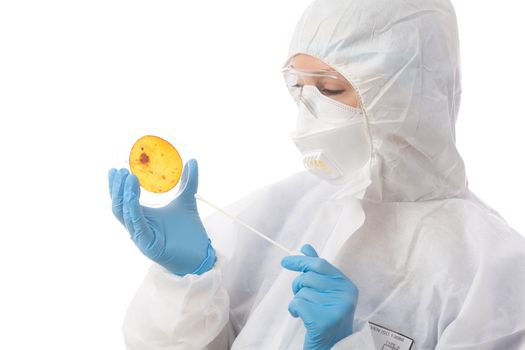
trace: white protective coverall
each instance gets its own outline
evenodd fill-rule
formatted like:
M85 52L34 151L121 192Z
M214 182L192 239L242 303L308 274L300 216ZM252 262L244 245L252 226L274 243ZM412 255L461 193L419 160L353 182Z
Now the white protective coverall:
M361 178L341 186L332 185L304 171L258 190L225 209L289 248L299 250L303 243L311 243L321 255L341 270L359 287L359 298L355 315L354 333L338 342L333 349L448 349L475 350L498 349L512 350L525 349L525 239L509 227L503 219L468 190L464 165L455 145L455 124L461 96L458 32L454 9L448 0L316 0L309 6L296 27L287 58L301 52L317 57L344 75L357 91L366 115L373 149L371 159ZM291 284L297 273L283 269L280 264L283 253L218 212L204 219L204 224L219 254L215 268L202 275L175 276L160 266L153 265L129 307L123 327L127 349L141 350L210 349L302 349L305 331L301 319L290 317L287 307L293 296Z

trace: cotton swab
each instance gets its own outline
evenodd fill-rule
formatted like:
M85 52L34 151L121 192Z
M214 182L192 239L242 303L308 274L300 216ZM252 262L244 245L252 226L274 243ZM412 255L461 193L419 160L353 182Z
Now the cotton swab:
M286 248L277 242L271 239L262 233L241 220L213 204L199 195L195 193L195 198L205 203L214 208L223 214L251 231L272 244L277 247L284 251L289 255L291 255L294 253L292 251Z

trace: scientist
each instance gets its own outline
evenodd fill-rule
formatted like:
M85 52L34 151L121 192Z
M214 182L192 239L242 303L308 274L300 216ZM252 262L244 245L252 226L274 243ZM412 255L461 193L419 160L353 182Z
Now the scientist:
M296 27L282 73L299 112L292 139L301 153L307 170L260 189L225 209L287 247L302 252L288 256L219 213L200 220L195 199L198 183L197 161L185 163L179 196L164 208L141 207L138 179L124 170L110 169L109 177L113 213L125 226L140 251L154 262L128 309L123 328L127 349L141 350L210 349L276 349L480 350L497 349L514 350L525 349L525 240L497 214L468 190L464 164L456 148L455 129L461 94L459 43L455 13L449 0L316 0L307 8Z

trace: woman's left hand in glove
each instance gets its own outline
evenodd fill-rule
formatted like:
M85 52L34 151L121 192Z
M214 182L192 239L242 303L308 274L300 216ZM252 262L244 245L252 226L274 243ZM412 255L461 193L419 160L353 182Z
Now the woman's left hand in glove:
M358 297L358 290L355 284L338 269L327 261L319 257L311 245L307 244L300 249L304 256L287 256L281 261L281 265L288 270L302 272L293 282L292 286L294 297L289 304L288 310L293 317L300 317L306 329L304 345L304 350L328 350L342 339L352 334L354 315Z

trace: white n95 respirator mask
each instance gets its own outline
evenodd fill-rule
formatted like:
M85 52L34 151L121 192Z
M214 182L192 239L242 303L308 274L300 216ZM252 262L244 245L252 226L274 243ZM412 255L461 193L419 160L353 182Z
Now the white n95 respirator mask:
M333 184L342 184L348 181L368 164L371 156L371 145L364 115L362 110L334 100L323 95L315 86L304 85L297 102L299 110L296 129L290 136L303 156L303 163L307 170Z

